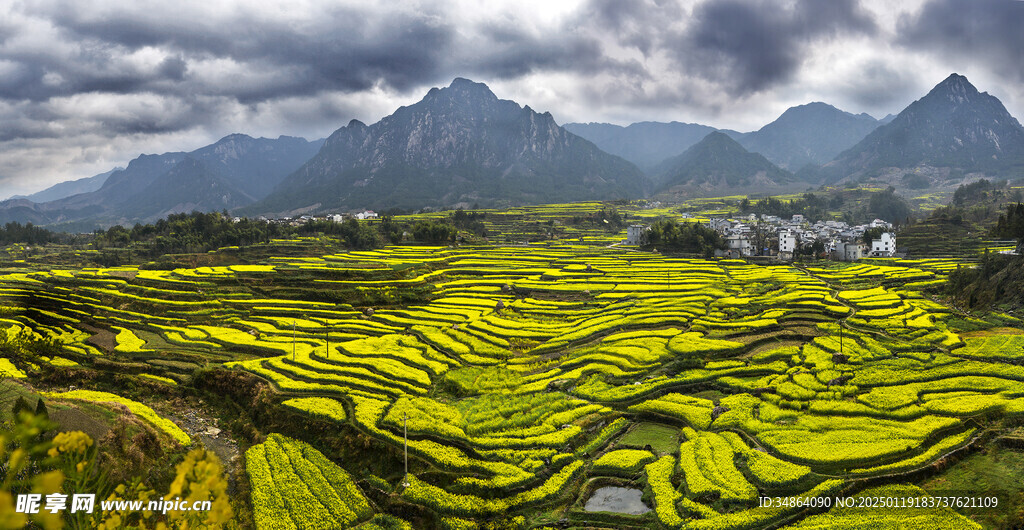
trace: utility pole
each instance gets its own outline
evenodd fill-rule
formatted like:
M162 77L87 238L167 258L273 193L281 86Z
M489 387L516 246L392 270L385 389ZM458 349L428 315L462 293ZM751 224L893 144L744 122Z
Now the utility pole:
M326 343L325 358L329 358L330 343L329 332L329 327L326 331Z
M409 486L408 477L408 462L407 439L407 410L403 414L404 439L403 443L404 447L404 460L405 474L403 478L403 486Z
M841 320L838 322L839 326L839 334L840 338L839 342L840 348L840 354L843 354L843 333L842 324Z
M294 320L293 321L293 361L297 360L296 359L296 344L295 346L296 340L296 324Z

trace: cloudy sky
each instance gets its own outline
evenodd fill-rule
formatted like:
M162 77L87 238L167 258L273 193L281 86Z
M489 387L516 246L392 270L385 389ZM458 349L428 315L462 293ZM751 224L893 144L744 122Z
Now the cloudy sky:
M486 83L500 97L552 113L558 122L593 121L623 124L644 120L693 122L745 131L757 129L794 105L823 100L851 113L895 114L954 71L967 76L975 86L1000 98L1014 116L1024 120L1024 1L997 0L594 0L382 1L292 0L280 2L190 0L128 1L38 0L0 4L0 197L36 191L60 181L89 176L126 163L141 153L193 150L234 132L273 137L283 134L321 138L354 118L371 123L459 76Z

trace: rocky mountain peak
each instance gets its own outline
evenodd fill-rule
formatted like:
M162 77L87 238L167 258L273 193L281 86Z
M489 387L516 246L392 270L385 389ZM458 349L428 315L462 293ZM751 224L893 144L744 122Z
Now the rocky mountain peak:
M483 83L473 81L462 77L455 77L448 87L450 89L471 92L487 93L488 94L493 95L487 85Z
M455 78L448 87L431 89L420 103L428 103L432 102L445 104L450 106L455 105L490 103L499 101L497 97L486 84L476 82L463 78Z
M906 169L926 166L934 168L953 168L965 171L983 172L991 176L1014 173L1024 166L1024 131L996 97L977 90L964 76L953 73L933 88L927 95L912 103L891 121L875 130L863 140L824 166L827 182L868 173L899 175Z
M241 133L232 133L222 138L216 143L220 143L234 141L239 141L252 140L253 138L247 134Z
M855 115L841 110L825 102L812 102L787 109L779 118L756 131L738 138L741 145L749 151L759 153L780 166L794 171L810 164L823 164L862 139L880 124L875 119L865 114Z
M226 160L237 159L244 155L244 151L255 141L252 137L244 134L236 133L224 137L213 144L213 151L222 161Z
M700 143L710 145L719 145L731 147L733 146L740 147L739 144L727 135L719 131L715 131L708 134Z
M927 97L934 96L942 97L943 96L955 105L967 103L979 95L979 91L969 82L965 76L953 73L930 91Z

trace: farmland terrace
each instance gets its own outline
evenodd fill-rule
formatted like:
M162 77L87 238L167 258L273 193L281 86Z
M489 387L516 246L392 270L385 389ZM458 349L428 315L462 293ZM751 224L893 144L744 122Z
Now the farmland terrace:
M753 528L791 524L811 528L863 526L865 515L845 508L809 508L800 503L762 507L758 497L833 498L846 495L919 497L921 478L1011 430L1024 410L1024 332L1015 318L994 313L981 319L957 313L932 295L958 263L948 259L865 261L853 264L755 265L739 260L695 260L624 250L552 243L522 247L398 247L315 256L276 256L255 264L148 270L133 266L89 269L9 269L0 273L0 326L57 344L53 355L0 359L0 371L47 391L64 391L70 384L110 391L130 380L143 389L162 385L162 395L149 391L149 414L178 395L200 395L246 420L231 424L246 456L239 472L256 527L315 528L327 521L365 527L474 528L489 521L514 527ZM950 508L871 511L872 527L976 527L975 523ZM591 492L608 485L639 487L652 511L638 515L585 511ZM406 428L409 474L402 468ZM165 419L174 437L189 439Z

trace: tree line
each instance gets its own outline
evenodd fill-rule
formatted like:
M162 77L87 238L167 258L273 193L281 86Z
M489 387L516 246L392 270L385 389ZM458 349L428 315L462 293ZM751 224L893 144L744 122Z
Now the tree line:
M1024 203L1019 203L1007 205L1006 212L1000 215L996 224L992 232L995 237L1007 239L1014 239L1019 242L1024 242Z
M35 245L50 243L61 242L67 240L69 236L65 234L56 233L40 227L35 226L31 223L23 224L16 222L8 222L0 228L0 245L7 245L15 243L21 243Z
M846 206L847 210L840 218L850 224L859 224L868 222L877 217L897 225L907 224L911 221L912 209L906 200L896 194L893 186L884 190L871 193L866 205L853 209L847 204L847 200L841 192L829 197L808 192L795 199L785 200L773 197L768 197L753 201L748 198L741 200L739 206L743 214L772 215L782 218L790 218L794 215L803 215L806 220L812 222L833 219L837 216L833 212L841 210Z
M745 197L740 203L740 209L743 214L773 215L782 218L789 218L797 214L802 215L810 222L826 219L830 219L829 210L840 208L844 203L844 198L839 194L831 198L823 197L810 193L805 193L802 197L790 200L783 200L773 197L768 197L753 201Z
M135 257L151 259L166 254L200 253L228 246L249 246L266 243L272 240L321 235L334 239L337 244L346 248L362 250L410 241L432 244L456 243L460 232L484 238L487 234L484 222L486 212L468 212L458 209L442 219L400 222L389 216L370 222L361 222L352 218L339 222L328 220L313 220L297 225L245 218L236 219L223 212L197 212L173 214L149 224L137 223L130 227L116 225L106 229L98 229L89 234L69 234L27 224L12 222L0 227L0 246L18 243L36 245L52 243L80 243L96 250L131 249Z

